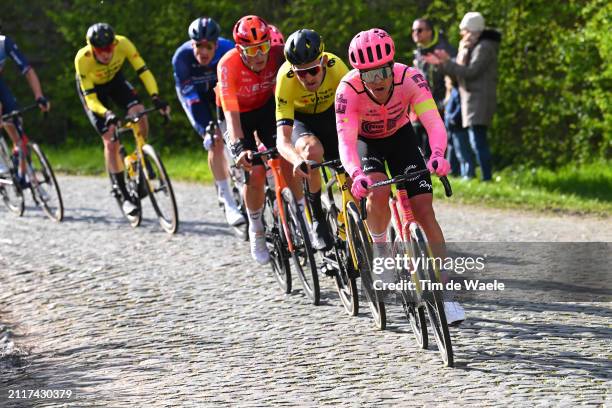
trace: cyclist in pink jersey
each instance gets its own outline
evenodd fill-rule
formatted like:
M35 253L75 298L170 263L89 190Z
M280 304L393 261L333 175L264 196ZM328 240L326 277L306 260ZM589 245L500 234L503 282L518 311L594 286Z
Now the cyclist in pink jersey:
M355 35L349 47L349 60L354 69L344 76L337 89L335 106L340 158L345 169L353 181L351 192L356 199L367 197L368 226L374 243L387 243L386 231L391 217L387 201L390 194L390 186L368 191L367 186L387 178L385 162L392 176L400 175L407 167L414 171L427 168L441 177L449 172L450 166L444 157L448 137L425 78L417 70L393 61L395 50L392 38L383 29L371 29ZM430 175L409 181L405 185L415 217L424 230L430 242L436 247L443 248L444 236L436 219L432 204L432 185ZM432 153L427 166L418 147L418 143L409 119L412 108L427 131ZM457 302L447 301L445 307L448 322L458 324L466 318L463 309Z

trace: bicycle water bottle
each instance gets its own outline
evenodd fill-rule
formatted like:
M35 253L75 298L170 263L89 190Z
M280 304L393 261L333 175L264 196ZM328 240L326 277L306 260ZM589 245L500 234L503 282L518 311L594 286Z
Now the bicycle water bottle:
M136 153L133 153L125 157L124 162L125 166L128 171L128 174L130 178L134 177L136 173L136 164L138 160Z

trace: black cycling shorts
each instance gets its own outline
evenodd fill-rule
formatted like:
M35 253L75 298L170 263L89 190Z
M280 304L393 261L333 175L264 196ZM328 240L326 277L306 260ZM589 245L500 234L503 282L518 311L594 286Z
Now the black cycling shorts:
M93 86L98 98L103 105L108 108L110 100L120 107L127 111L131 107L140 103L136 90L124 77L120 70L110 81L104 84ZM77 79L77 91L87 115L92 125L98 132L101 135L108 130L104 123L105 118L96 114L88 108L81 90L78 76Z
M245 150L257 151L257 145L255 137L255 132L257 132L257 138L268 149L276 146L275 107L274 97L270 97L266 104L260 108L250 111L240 113L240 121L242 130L244 135L243 144ZM227 145L231 145L227 135L227 126L224 115L221 108L217 106L217 111L220 127ZM263 165L262 159L258 157L253 160L253 165Z
M322 145L324 150L324 156L325 160L334 160L339 158L338 141L336 126L336 119L334 107L333 105L325 111L314 114L307 114L299 112L295 112L295 116L292 134L292 142L294 146L299 138L306 136L311 135L315 135Z
M408 166L411 171L416 171L426 169L426 165L423 157L418 147L417 139L411 124L408 123L399 129L391 136L379 139L375 139L358 136L358 150L361 160L361 164L365 174L377 172L387 174L385 163L388 167L392 178L403 173ZM432 193L432 182L429 174L408 181L404 184L409 197L427 193Z

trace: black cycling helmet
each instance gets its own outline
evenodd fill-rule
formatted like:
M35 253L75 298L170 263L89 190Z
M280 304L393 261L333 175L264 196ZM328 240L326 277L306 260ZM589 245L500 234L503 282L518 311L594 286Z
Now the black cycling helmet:
M316 60L324 51L324 44L319 34L313 30L307 29L300 29L289 36L284 48L284 53L287 60L293 65L302 65Z
M106 23L97 23L89 27L86 37L88 42L94 47L99 48L106 47L114 43L115 36L114 31L110 25Z
M195 41L200 41L204 40L211 41L216 41L220 34L220 28L218 24L211 18L206 17L202 17L193 21L190 25L188 29L188 33L190 38Z

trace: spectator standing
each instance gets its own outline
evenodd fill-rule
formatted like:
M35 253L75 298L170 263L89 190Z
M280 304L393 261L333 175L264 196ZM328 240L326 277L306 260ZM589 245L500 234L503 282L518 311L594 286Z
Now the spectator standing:
M425 77L430 88L434 100L442 117L443 114L445 93L444 75L445 75L441 66L428 63L425 59L426 55L434 54L436 50L443 50L453 57L456 55L456 49L452 47L440 31L434 27L433 23L428 18L419 18L414 21L412 27L412 38L417 47L414 53L414 59L413 64ZM427 159L431 154L426 132L420 122L414 122L415 132L419 141L419 146Z
M469 137L467 131L462 124L461 102L459 92L456 81L449 76L445 76L446 93L445 104L444 119L449 141L447 152L447 161L452 153L455 155L459 164L459 175L465 179L473 178L475 175L475 165L469 143Z
M430 54L424 57L428 63L441 66L446 73L457 78L460 93L463 124L468 130L471 145L476 154L482 173L482 181L491 181L492 174L491 156L487 140L487 131L492 121L496 106L497 64L497 57L501 36L498 31L491 29L485 29L485 20L479 12L467 12L460 24L461 41L456 61L452 60L448 52L441 50L436 50L434 54Z

